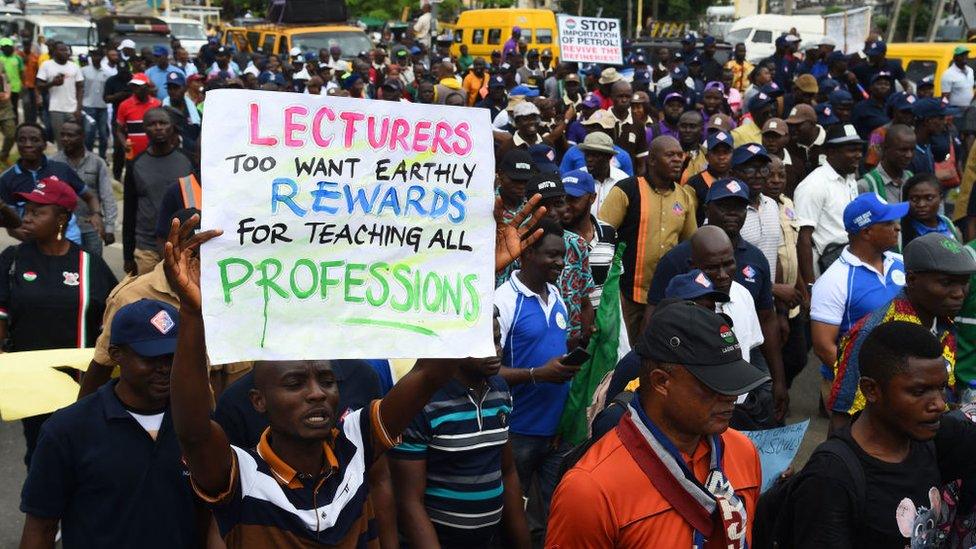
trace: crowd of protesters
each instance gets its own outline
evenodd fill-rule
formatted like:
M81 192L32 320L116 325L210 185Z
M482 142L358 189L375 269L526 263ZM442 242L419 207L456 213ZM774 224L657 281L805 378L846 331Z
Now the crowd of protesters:
M976 411L976 202L969 195L976 176L974 82L966 48L959 48L947 73L912 83L875 34L853 55L791 32L776 38L776 54L752 64L742 43L720 64L714 38L687 35L680 50L631 48L622 67L559 62L549 50L528 49L519 29L486 60L430 36L429 7L412 30L363 52L293 50L286 56L241 53L213 38L197 53L173 44L140 50L128 39L79 53L63 43L0 40L3 62L0 113L5 170L0 176L0 224L21 243L0 253L0 332L9 351L95 346L78 402L53 414L24 419L28 475L22 491L23 547L157 547L859 547L970 547L975 544ZM220 232L195 232L201 211L200 134L208 91L228 88L407 102L470 109L472 123L490 124L496 148L495 357L458 360L418 360L408 373L381 359L207 364L196 249ZM821 372L821 392L793 397L818 400L833 432L807 463L760 495L762 472L756 448L740 431L781 427L789 412L791 383L809 362ZM560 435L560 419L581 362L570 358L599 332L619 325L619 361L597 388L588 440L573 445ZM617 252L622 269L617 320L597 315ZM120 228L126 277L119 283L100 255ZM121 217L114 189L121 184Z

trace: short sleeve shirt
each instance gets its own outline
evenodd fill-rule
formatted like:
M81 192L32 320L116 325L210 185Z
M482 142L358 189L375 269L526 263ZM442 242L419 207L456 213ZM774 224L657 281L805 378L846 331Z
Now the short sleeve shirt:
M758 209L750 203L747 208L745 223L740 231L741 238L754 245L761 251L766 258L769 265L770 274L774 279L777 268L778 250L782 238L782 234L779 217L779 208L774 200L764 195L760 195L760 201Z
M50 58L39 66L37 78L53 84L53 80L59 75L65 76L63 84L49 88L49 110L54 112L72 113L78 108L76 85L83 82L84 78L80 69L77 65L70 61L62 65Z
M968 108L973 99L974 93L974 69L967 64L963 70L958 68L955 63L951 63L949 67L943 72L941 79L941 89L943 94L949 93L949 105L957 107Z
M797 187L793 198L801 227L813 227L812 237L816 252L819 256L829 244L847 242L848 237L843 221L843 212L847 205L858 195L857 184L853 175L841 176L827 162L812 171Z
M143 116L150 109L161 106L161 102L155 97L148 98L143 104L134 95L121 102L116 117L117 123L125 128L126 136L132 143L132 157L134 158L140 155L148 146L148 140L143 123Z
M905 283L905 268L900 254L885 251L883 265L883 272L880 273L851 253L849 248L845 247L839 259L832 264L815 283L812 290L810 315L812 320L839 327L839 335L843 335L861 318L887 303L900 292Z

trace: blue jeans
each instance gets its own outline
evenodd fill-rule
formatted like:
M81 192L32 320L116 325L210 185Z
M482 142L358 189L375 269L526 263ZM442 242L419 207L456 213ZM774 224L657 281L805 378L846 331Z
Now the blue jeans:
M82 241L81 246L83 250L94 256L101 256L103 249L103 242L97 231L83 231L81 234L81 239Z
M107 108L84 107L83 111L94 120L94 124L85 117L84 125L85 129L85 145L88 150L93 150L96 134L99 140L98 149L98 153L101 158L105 160L108 143L108 133Z
M544 530L553 493L558 482L560 466L564 458L574 447L564 441L554 446L555 437L521 435L509 432L509 439L511 443L515 464L524 496L528 498L533 481L538 481L540 505L530 503L527 514L530 529L535 537L542 531L541 535L544 539Z

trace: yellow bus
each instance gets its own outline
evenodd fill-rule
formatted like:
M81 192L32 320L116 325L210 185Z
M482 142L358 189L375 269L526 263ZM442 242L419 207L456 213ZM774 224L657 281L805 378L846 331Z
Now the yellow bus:
M499 9L480 9L464 11L460 15L454 29L455 41L451 48L451 53L456 56L460 55L460 45L467 45L469 54L489 60L492 50L501 51L505 42L511 37L513 27L518 26L530 49L551 50L554 58L559 58L558 29L554 12L550 10L536 9L497 8Z

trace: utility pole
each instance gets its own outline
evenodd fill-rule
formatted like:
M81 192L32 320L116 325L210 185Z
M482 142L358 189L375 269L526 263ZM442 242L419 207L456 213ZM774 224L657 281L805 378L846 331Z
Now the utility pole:
M889 43L893 42L897 28L898 21L902 5L902 0L895 0L895 3L892 15L889 19L889 26L886 41Z
M910 17L908 32L905 41L908 42L914 42L915 34L915 27L918 13L921 7L921 0L915 0L912 7L912 11Z
M784 0L784 14L787 16L792 16L794 7L794 0Z
M939 21L941 20L945 4L945 0L935 0L936 5L934 14L929 27L926 38L927 42L933 42L935 37L936 31L939 26Z

